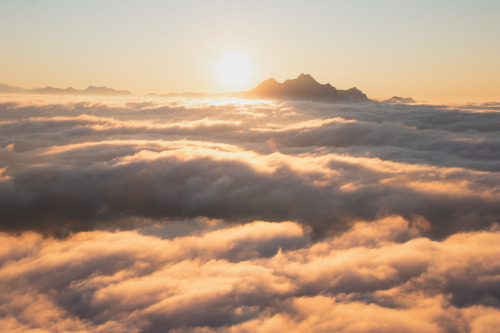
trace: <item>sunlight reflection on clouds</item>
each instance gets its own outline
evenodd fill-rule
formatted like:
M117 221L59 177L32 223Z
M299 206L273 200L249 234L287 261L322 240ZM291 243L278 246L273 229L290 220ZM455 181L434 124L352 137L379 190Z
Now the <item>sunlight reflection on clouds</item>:
M0 326L12 331L160 332L164 331L235 332L311 331L376 332L382 320L388 332L488 332L499 324L500 293L499 238L500 206L500 142L497 125L500 121L497 105L445 105L333 104L302 101L284 102L230 98L137 98L85 100L39 98L25 101L6 100L0 107Z

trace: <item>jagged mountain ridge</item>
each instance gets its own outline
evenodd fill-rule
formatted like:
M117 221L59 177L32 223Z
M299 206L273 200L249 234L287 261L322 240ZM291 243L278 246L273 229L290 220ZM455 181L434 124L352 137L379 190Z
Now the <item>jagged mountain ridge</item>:
M317 100L331 102L366 102L371 101L364 93L355 87L345 90L336 89L330 83L322 84L318 82L309 74L301 74L295 79L290 79L286 80L282 83L277 82L273 77L262 82L256 87L251 90L233 94L233 96L248 98L294 99L297 100ZM116 90L112 88L90 86L83 90L79 90L71 87L65 89L48 86L40 88L27 89L8 85L0 83L0 93L40 94L59 95L81 95L126 96L133 95L129 90ZM166 97L179 96L198 97L205 96L206 94L184 93L186 94L149 94L152 96L161 96Z
M340 102L357 102L370 101L367 96L358 89L354 87L347 90L338 90L329 83L323 84L318 83L310 74L301 74L295 79L291 79L287 80L282 83L277 82L273 77L262 82L255 88L241 94L246 97L269 98L301 99L312 100L339 101Z

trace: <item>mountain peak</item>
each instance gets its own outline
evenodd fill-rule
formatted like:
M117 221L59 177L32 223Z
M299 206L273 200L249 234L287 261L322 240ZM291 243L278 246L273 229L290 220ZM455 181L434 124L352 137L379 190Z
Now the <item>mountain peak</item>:
M322 85L314 79L310 74L306 74L302 73L295 79L291 79L287 80L282 84L286 84L305 85Z
M305 80L317 82L310 74L305 74L303 73L299 75L296 80L302 80L306 81Z
M276 79L272 78L268 78L270 79L265 80L262 82L260 83L263 84L273 84L277 83Z
M384 101L384 102L389 103L400 103L404 104L411 103L415 103L417 102L410 97L406 97L393 96L393 97L389 99Z

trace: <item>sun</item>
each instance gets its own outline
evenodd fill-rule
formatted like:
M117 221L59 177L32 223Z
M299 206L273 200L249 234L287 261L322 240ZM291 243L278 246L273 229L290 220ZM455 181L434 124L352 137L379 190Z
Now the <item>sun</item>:
M218 62L217 67L217 71L221 82L228 88L236 89L242 87L246 82L249 76L251 71L251 67L247 57L240 54L228 53Z

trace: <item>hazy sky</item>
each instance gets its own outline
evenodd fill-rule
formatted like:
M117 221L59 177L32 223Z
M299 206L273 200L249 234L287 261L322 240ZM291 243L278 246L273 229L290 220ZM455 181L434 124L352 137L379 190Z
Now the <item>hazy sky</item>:
M265 78L274 77L279 81L297 76L302 72L311 74L321 83L329 82L341 90L356 86L372 98L388 98L394 95L411 96L419 100L500 100L500 0L374 1L262 1L212 1L48 0L1 0L0 5L0 82L27 88L45 86L84 88L89 85L104 85L119 89L129 89L135 93L200 91L211 92L234 90L220 82L216 69L218 61L230 52L246 56L252 68L250 76L241 89L250 89Z

